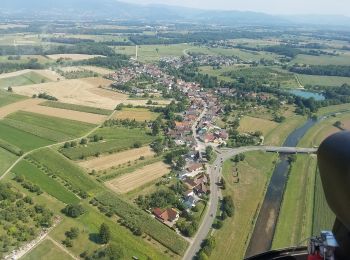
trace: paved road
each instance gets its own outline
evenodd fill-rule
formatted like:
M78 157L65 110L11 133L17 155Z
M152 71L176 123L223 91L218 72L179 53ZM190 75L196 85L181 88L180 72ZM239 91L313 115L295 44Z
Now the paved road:
M314 148L281 147L269 146L251 146L249 147L243 147L231 149L227 148L221 149L215 149L218 155L213 165L208 168L208 172L210 177L210 189L211 191L208 204L208 209L203 219L202 223L197 232L185 254L183 260L192 260L196 254L200 249L201 242L206 238L210 231L215 217L221 196L221 191L217 184L218 181L221 177L221 171L223 162L231 158L236 155L248 152L255 151L275 152L282 153L314 153L318 150Z

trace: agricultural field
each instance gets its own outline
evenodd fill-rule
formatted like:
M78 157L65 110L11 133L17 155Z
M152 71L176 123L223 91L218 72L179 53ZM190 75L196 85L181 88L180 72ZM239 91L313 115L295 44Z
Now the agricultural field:
M51 80L35 72L31 71L24 74L20 75L14 77L0 78L0 88L5 89L9 87L21 86L26 85L43 83L48 82L52 81Z
M0 176L2 176L9 167L16 161L17 157L12 153L2 148L0 143Z
M43 79L46 82L62 80L65 79L53 70L46 69L38 70L24 69L26 70L22 70L8 73L0 74L0 82L2 82L6 83L7 81L11 81L15 83L19 82L21 83L25 83L24 85L43 83L41 80ZM12 86L22 86L19 84L15 84Z
M326 55L314 56L301 54L291 61L291 65L296 63L300 64L317 65L350 65L350 53L346 52L338 56L330 56Z
M272 248L277 249L291 247L302 243L306 246L306 241L303 240L312 235L312 231L314 200L314 190L316 170L317 160L316 156L298 155L296 160L292 165L285 191L281 208L274 236Z
M4 118L9 115L18 111L26 109L37 105L43 102L43 100L37 99L23 99L25 100L20 100L20 101L9 104L2 107L0 107L0 119Z
M32 183L38 185L44 191L58 200L62 202L67 204L72 203L78 203L80 199L76 195L65 188L57 179L52 177L48 175L48 173L41 169L39 169L34 165L28 161L23 160L18 164L12 170L17 176L21 176Z
M80 137L87 133L88 131L93 129L97 125L70 120L33 113L21 111L20 112L14 113L6 117L2 122L9 125L39 136L45 136L47 139L49 135L52 136L50 140L59 141L63 141L67 139ZM55 132L57 136L55 139ZM44 132L47 131L47 133Z
M246 249L248 245L251 233L254 227L254 222L263 199L267 185L273 170L275 160L277 159L276 155L260 152L251 152L246 154L245 160L237 165L231 160L226 161L223 166L223 175L226 182L226 189L222 191L224 196L230 195L233 199L235 209L233 217L225 220L221 229L215 231L214 236L216 240L216 246L209 259L243 259ZM234 168L238 168L239 183L235 183L236 177L233 176Z
M272 121L259 118L256 118L248 116L244 116L240 121L240 125L238 129L239 132L244 133L253 133L257 131L261 131L262 132L264 136L270 132L272 130L278 126L278 123Z
M105 183L107 187L114 191L118 193L126 193L155 180L167 174L170 170L168 166L162 162L156 162L158 163L151 164L141 168L131 173L122 175L122 176L116 178Z
M8 125L1 121L0 122L0 139L17 147L21 149L22 151L27 152L34 149L52 144L54 143L54 142L48 139L37 136L14 127Z
M26 99L26 97L14 94L11 93L6 91L0 90L0 108L1 108L8 105L12 103L15 103L24 99Z
M149 147L145 146L147 147L143 147L122 152L114 154L102 156L102 157L92 159L80 162L79 163L80 166L90 171L92 170L99 171L106 170L119 165L122 165L129 162L130 161L134 161L139 159L142 157L145 159L154 156L154 153Z
M49 239L46 239L42 242L31 251L20 259L27 260L50 259L51 260L63 260L61 259L69 260L73 260L73 258L68 254L62 250L57 246Z
M101 78L88 78L84 79L62 80L58 82L54 82L17 87L13 88L14 92L22 95L31 97L36 94L43 93L56 97L60 102L79 105L88 106L112 110L119 104L125 102L128 96L123 94L106 90L98 87L107 87L113 82L109 80Z
M66 110L70 110L88 113L92 114L103 115L107 116L112 114L113 111L111 110L103 109L94 107L77 105L65 103L58 102L52 101L48 101L40 104L41 106L45 106L49 107L62 109Z
M344 77L326 76L308 75L298 74L297 76L303 86L321 86L338 87L344 84L350 84L350 78L348 77Z
M55 108L47 106L43 106L35 105L37 106L32 106L22 110L26 112L34 113L46 116L50 116L63 119L77 121L92 124L100 124L105 121L107 117L103 115L98 114L94 114L65 109L59 108Z
M90 59L97 57L103 57L100 55L96 55L78 54L56 54L54 55L47 55L50 59L55 60L61 59L66 60L78 61Z
M151 143L155 139L147 131L142 129L136 128L131 129L122 127L105 127L99 129L93 133L93 135L98 134L96 135L101 136L105 139L103 141L91 143L85 146L80 146L73 148L64 148L60 151L68 158L73 160L77 160L94 156L97 154L112 153L118 152L132 148L137 142L140 146Z
M74 190L79 193L84 192L89 193L93 193L99 190L99 185L87 175L82 168L74 164L54 150L47 148L48 149L41 150L31 154L29 158L33 164L34 164L38 167L43 167L48 172L57 176L64 182L66 187L70 187L72 191Z
M140 122L149 121L154 121L159 115L158 113L152 112L149 109L145 108L128 108L126 107L121 110L122 111L117 111L114 116L114 119L122 119L120 120L126 119L135 120Z

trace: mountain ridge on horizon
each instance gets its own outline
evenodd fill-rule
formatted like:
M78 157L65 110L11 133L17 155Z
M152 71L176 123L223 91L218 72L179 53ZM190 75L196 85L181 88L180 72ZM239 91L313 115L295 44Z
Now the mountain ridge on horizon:
M208 23L227 25L231 25L235 24L242 25L293 25L304 24L319 25L323 24L330 25L350 26L350 17L338 15L273 15L260 12L248 11L224 10L215 10L199 9L160 4L135 4L117 0L62 0L58 1L50 0L25 0L2 0L0 11L1 16L8 17L19 16L24 18L37 17L43 17L55 19L63 19L72 18L73 13L76 19L130 19L154 21L180 21Z

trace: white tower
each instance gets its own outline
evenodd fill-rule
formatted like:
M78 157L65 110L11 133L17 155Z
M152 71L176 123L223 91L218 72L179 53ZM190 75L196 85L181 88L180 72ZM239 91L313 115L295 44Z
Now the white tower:
M135 59L137 62L138 58L138 45L136 45L136 52Z

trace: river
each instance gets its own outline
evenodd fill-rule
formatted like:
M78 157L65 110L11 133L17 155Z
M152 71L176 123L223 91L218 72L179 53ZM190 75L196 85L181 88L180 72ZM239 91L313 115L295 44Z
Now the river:
M251 237L249 245L246 252L246 257L258 254L270 250L276 226L284 192L288 177L289 169L290 166L288 160L288 156L281 154L279 163L276 166L273 173L262 205ZM309 119L304 125L297 129L296 129L288 136L283 145L285 147L296 147L300 140L311 127L315 125L318 121Z

